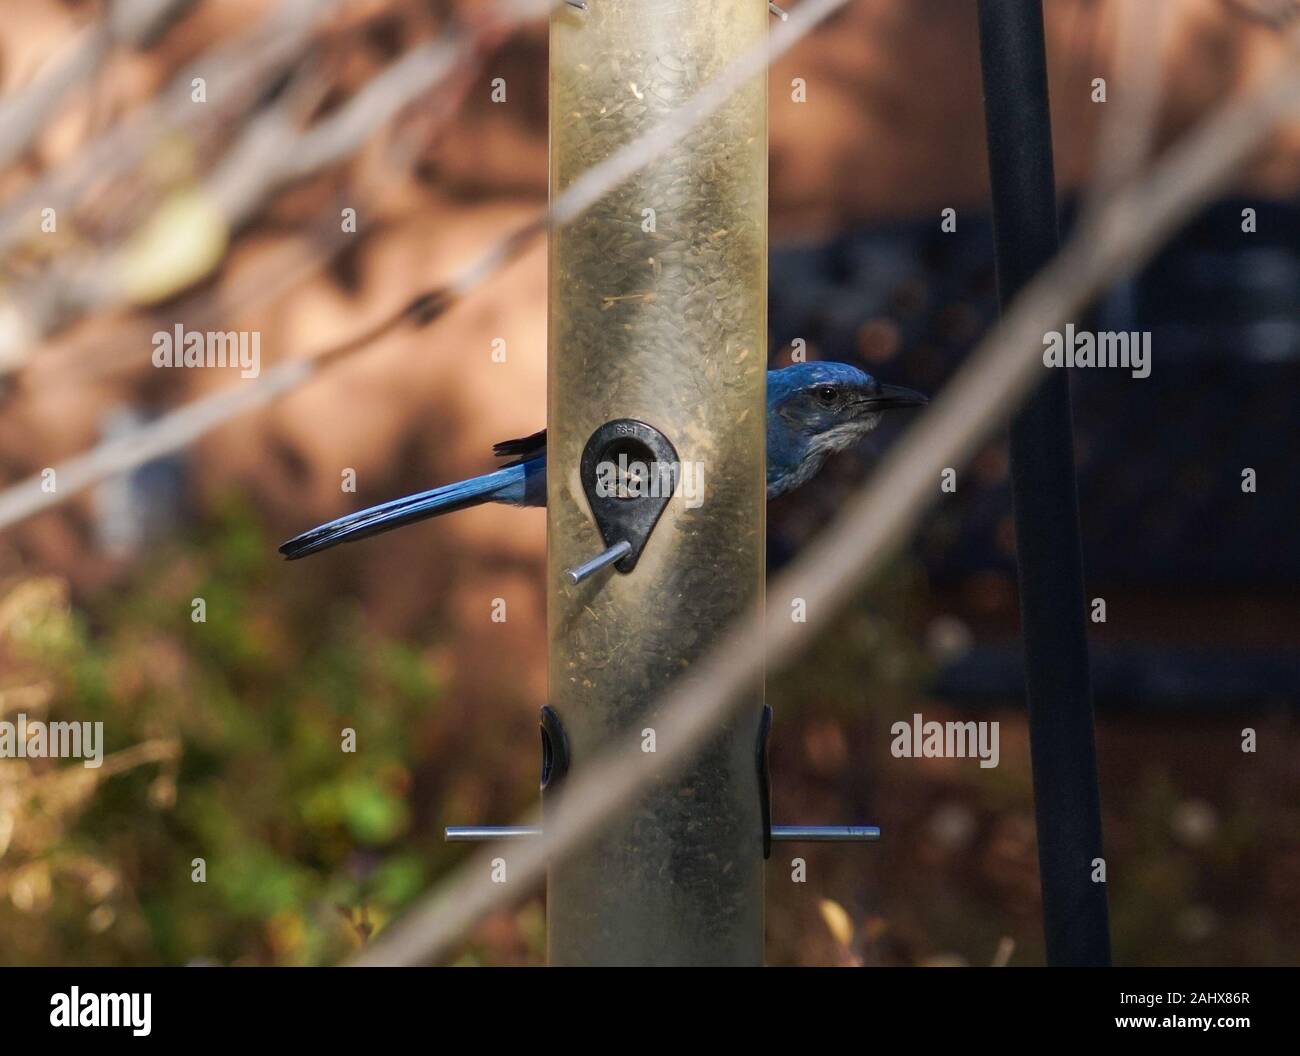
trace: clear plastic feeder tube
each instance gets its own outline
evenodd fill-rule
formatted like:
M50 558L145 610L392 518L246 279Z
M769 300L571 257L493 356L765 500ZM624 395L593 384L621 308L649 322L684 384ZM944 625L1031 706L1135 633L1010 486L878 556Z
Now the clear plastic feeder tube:
M652 745L652 705L674 678L705 653L728 622L761 607L764 581L767 186L767 84L757 76L688 136L570 225L551 234L549 264L548 477L548 613L550 702L563 724L575 771L591 759L614 731L632 729ZM553 964L758 964L763 950L763 872L757 748L762 700L756 696L687 769L656 783L638 805L582 853L552 868L548 888L549 957ZM590 0L585 12L561 6L551 20L549 97L551 193L557 195L583 172L661 121L767 33L768 10L763 0ZM679 455L678 485L635 568L628 575L607 568L574 586L563 573L604 550L578 472L584 446L599 425L616 418L639 419L665 434Z

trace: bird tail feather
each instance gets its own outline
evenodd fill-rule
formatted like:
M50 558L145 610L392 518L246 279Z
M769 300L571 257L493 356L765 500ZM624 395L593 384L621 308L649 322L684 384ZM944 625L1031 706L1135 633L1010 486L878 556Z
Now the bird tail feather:
M494 501L510 501L515 491L520 491L525 467L514 466L388 502L350 514L307 531L282 544L278 551L289 560L300 559L342 543L363 539L420 520Z

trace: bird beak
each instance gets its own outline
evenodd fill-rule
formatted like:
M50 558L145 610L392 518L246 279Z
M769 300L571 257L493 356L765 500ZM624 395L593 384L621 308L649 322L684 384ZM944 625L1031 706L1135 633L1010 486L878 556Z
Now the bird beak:
M874 396L868 398L864 401L867 409L872 412L893 409L898 409L926 405L929 398L918 392L904 387L882 383Z

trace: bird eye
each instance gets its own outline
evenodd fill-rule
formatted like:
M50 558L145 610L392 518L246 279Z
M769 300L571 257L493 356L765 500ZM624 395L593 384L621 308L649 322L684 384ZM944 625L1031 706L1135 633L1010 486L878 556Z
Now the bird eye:
M816 398L823 404L829 406L835 403L837 396L837 390L832 386L820 386L816 391Z

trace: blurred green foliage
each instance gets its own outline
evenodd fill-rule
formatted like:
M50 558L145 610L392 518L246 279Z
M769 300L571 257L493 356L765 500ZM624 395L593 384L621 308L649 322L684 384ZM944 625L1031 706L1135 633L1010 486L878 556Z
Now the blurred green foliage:
M34 576L0 584L0 711L4 716L104 722L106 756L97 771L70 760L0 760L0 964L328 964L346 958L465 853L436 838L444 822L509 818L536 799L536 755L525 748L534 702L493 689L489 707L448 706L445 643L420 628L398 641L373 630L347 589L346 564L324 571L285 564L249 509L228 504L195 532L136 563L112 588L70 601L65 583ZM774 964L1034 964L1042 961L1031 779L1023 711L1006 701L982 714L1002 722L1002 757L993 771L963 761L893 759L889 725L918 711L939 719L963 714L924 693L936 664L924 648L929 590L914 562L900 561L787 671L770 673L767 698L777 711L771 746L776 821L877 822L886 834L878 845L799 847L810 880L791 882L791 854L774 854L767 875L768 961ZM1240 716L1168 724L1102 716L1100 741L1113 933L1118 963L1295 963L1298 855L1293 733L1274 727L1256 766L1240 766ZM451 959L455 964L542 963L545 940L543 901L536 897L486 920ZM457 663L458 691L485 674ZM347 729L355 730L356 752L342 750ZM447 616L432 598L430 625ZM192 879L201 857L207 882Z
M435 847L411 836L412 732L438 708L439 682L433 662L416 647L370 634L359 612L313 595L312 576L290 578L248 511L228 506L208 531L145 562L111 592L90 599L74 613L57 581L28 579L0 590L9 615L3 688L6 713L37 702L55 719L104 722L105 759L99 771L72 761L4 761L5 827L12 831L0 855L0 958L11 964L256 963L315 964L337 961L428 883ZM343 751L346 729L355 730L356 751ZM206 882L194 882L196 858L205 862ZM197 598L206 610L195 620Z

